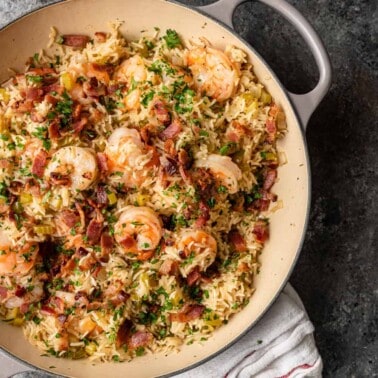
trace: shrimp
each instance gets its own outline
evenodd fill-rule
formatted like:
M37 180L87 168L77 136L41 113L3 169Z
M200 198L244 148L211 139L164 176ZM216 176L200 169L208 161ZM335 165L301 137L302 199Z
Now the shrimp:
M232 194L236 193L238 190L238 182L242 177L242 173L238 166L234 163L231 158L227 156L223 156L215 154L211 154L205 159L196 160L195 166L200 167L208 168L212 173L215 177L218 180L227 188L229 193Z
M114 75L114 80L122 82L127 82L129 87L129 93L124 97L123 101L126 109L130 110L134 109L138 109L140 106L140 99L141 93L138 88L133 88L135 85L135 83L144 82L147 78L147 71L143 60L140 56L136 55L124 61L117 69Z
M128 206L123 211L114 227L115 233L115 239L125 253L137 254L139 259L144 260L152 256L153 252L157 247L163 234L162 223L157 214L151 209L147 207L140 207Z
M6 232L7 227L4 227L0 232L0 275L15 276L22 276L27 274L34 266L37 258L39 248L37 243L26 243L22 245L13 245L15 244L8 232Z
M107 157L110 176L110 181L116 184L121 183L128 187L140 186L151 174L150 170L145 168L150 168L154 163L155 158L153 150L146 148L141 139L139 132L134 129L129 129L125 127L122 127L115 130L111 135L108 140L107 146L105 150L105 154Z
M187 63L192 73L195 87L201 92L209 96L214 98L218 101L224 101L230 98L235 92L239 81L240 75L239 69L235 63L230 60L226 54L221 51L208 47L198 47L188 51L187 56Z
M195 267L199 267L201 271L204 271L215 261L217 249L217 241L208 233L201 230L186 230L181 235L177 244L177 249L179 252L180 256L186 256L188 263L182 264L180 266L180 271L185 278Z
M88 148L71 146L67 147L64 147L60 149L54 154L45 171L45 177L52 182L57 184L70 186L72 190L84 190L90 187L96 179L98 175L98 170L97 161L94 152Z

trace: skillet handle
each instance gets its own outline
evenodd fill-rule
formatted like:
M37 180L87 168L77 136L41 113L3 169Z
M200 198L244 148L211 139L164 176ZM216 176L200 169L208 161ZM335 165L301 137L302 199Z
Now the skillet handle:
M313 112L319 104L326 94L331 84L332 71L329 56L319 36L312 26L298 10L284 0L258 0L279 12L282 15L294 26L303 38L309 47L315 59L319 72L319 80L315 88L305 94L295 94L287 91L289 96L303 127L306 128L308 122ZM218 20L233 28L232 16L237 6L247 0L220 0L209 5L197 7L197 8Z

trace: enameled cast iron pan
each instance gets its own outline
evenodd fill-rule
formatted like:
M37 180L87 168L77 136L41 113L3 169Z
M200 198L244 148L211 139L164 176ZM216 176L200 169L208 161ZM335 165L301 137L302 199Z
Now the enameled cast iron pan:
M290 94L282 85L269 67L250 45L238 37L232 28L232 13L243 0L220 0L210 5L194 9L173 2L160 0L71 0L52 5L34 12L5 27L0 33L0 83L9 77L9 66L22 71L24 63L34 52L47 45L50 26L54 26L63 34L89 34L106 29L108 21L120 20L124 21L121 31L129 40L138 38L141 30L152 30L156 26L163 30L170 28L175 29L185 40L205 36L214 46L222 49L228 44L232 44L247 52L259 79L267 88L277 103L281 105L287 117L288 134L279 145L279 149L285 151L288 163L279 168L279 180L273 188L285 206L271 217L271 237L264 250L260 260L262 264L261 271L255 281L256 290L248 306L215 333L213 337L202 345L196 344L183 347L179 354L142 356L124 364L108 363L94 365L84 360L71 360L42 357L40 352L25 340L20 329L0 323L0 347L6 352L36 367L51 371L50 366L55 365L54 373L77 377L150 377L171 374L201 363L228 347L253 326L273 302L287 281L300 252L307 223L310 201L310 172L304 133L309 117L327 92L331 79L331 71L329 59L321 41L311 26L297 10L283 0L260 0L283 15L296 27L312 51L319 69L320 77L318 84L311 92L301 95Z

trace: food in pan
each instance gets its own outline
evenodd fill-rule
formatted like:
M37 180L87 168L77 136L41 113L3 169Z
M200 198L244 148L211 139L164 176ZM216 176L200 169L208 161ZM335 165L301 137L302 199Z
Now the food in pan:
M0 314L3 320L23 328L26 338L46 355L71 358L88 358L94 361L123 361L145 353L170 352L185 344L203 342L247 304L254 290L253 281L259 270L258 258L269 235L269 210L278 197L270 191L276 179L279 160L276 141L285 135L285 120L283 112L256 78L244 52L230 45L223 52L205 40L183 42L174 30L143 32L139 41L126 41L115 24L110 33L98 32L92 38L82 35L61 35L53 29L50 50L34 54L28 62L24 73L16 73L0 89Z

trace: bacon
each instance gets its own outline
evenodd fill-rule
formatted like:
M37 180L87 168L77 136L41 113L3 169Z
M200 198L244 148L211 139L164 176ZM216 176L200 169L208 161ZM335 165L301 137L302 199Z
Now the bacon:
M56 73L56 72L53 68L47 67L36 67L34 68L30 68L27 73L28 74L36 75L39 76L50 75Z
M38 154L36 156L33 162L32 167L32 174L33 174L40 178L43 177L44 171L47 164L47 159L48 155L46 151L42 150L40 150Z
M131 336L127 344L130 349L135 349L141 347L147 346L153 339L153 337L151 333L146 331L138 331L131 335Z
M274 141L276 137L276 132L277 130L276 125L276 121L271 119L267 119L269 120L266 120L266 129L268 133L268 140L270 143L274 142Z
M58 140L60 136L59 125L57 121L52 121L54 122L51 122L48 128L48 130L49 138L54 141Z
M276 118L279 112L280 112L280 108L277 104L273 103L270 108L269 113L269 115L273 117L274 118Z
M8 293L8 289L2 286L0 286L0 298L5 299L7 297Z
M195 225L197 227L203 227L207 222L210 218L210 209L208 205L205 202L201 201L200 200L199 207L200 215L198 219L196 220Z
M267 191L269 191L273 185L276 179L277 175L277 170L275 169L269 169L266 174L265 177L263 185L263 189Z
M15 295L18 297L23 297L26 293L26 289L24 287L18 286L17 287L15 291Z
M88 123L88 118L84 117L81 120L77 121L72 124L72 127L76 135L78 135Z
M164 142L164 152L165 152L169 155L176 158L177 152L175 149L175 145L173 140L171 139L169 139Z
M82 104L76 104L73 111L72 115L74 120L78 120L80 117L80 116L82 109Z
M164 141L168 140L169 139L173 139L182 131L182 127L181 122L177 119L175 119L168 127L159 134L159 138Z
M95 63L88 63L87 66L87 75L92 79L90 80L95 79L94 84L98 80L105 83L108 83L110 79L108 74L112 74L115 68L111 65L102 65ZM106 87L105 89L104 87L105 91L106 93Z
M94 33L96 40L96 41L101 43L105 42L107 38L107 34L104 32L95 32L95 35Z
M206 168L197 168L191 172L191 179L195 184L201 192L205 193L206 192L213 186L214 182L213 176L211 174Z
M70 259L63 265L61 269L61 273L62 277L65 277L70 275L75 268L76 266L76 262L72 259Z
M173 176L178 170L178 168L175 160L171 159L168 157L164 159L164 162L163 167L165 171L169 176Z
M116 343L116 347L119 348L124 345L127 345L131 335L131 331L133 326L133 324L129 319L125 319L123 323L120 326L117 333Z
M150 161L144 166L148 168L159 166L160 164L160 156L155 146L146 146L147 151L152 151L152 155Z
M227 129L225 135L228 140L232 142L237 143L246 135L250 135L251 134L251 130L247 128L247 127L236 121L233 121L229 127Z
M103 153L97 153L97 160L99 167L100 171L104 173L106 173L109 169L108 165L108 161L107 156Z
M173 323L173 321L180 322L185 322L185 323L196 319L201 317L205 309L206 308L202 305L194 304L185 304L181 310L177 313L171 313L170 315L170 319Z
M31 112L31 111L33 108L33 101L31 100L27 100L23 102L18 101L11 107L18 113L26 113Z
M44 92L42 89L34 87L30 87L26 89L26 99L28 100L37 101L41 101L44 94Z
M156 116L157 120L165 125L167 125L170 123L171 119L168 108L167 107L165 103L161 100L154 101L153 108L155 111Z
M229 241L237 252L242 252L247 250L247 247L244 239L238 230L231 230L229 234L228 235L228 239Z
M261 243L264 243L269 237L269 230L268 225L266 222L262 221L257 221L254 226L253 231L254 234L257 241Z
M193 286L200 278L201 280L201 274L198 267L196 267L188 274L187 279L187 283L189 286Z
M30 305L30 303L27 302L23 303L20 307L20 312L21 314L25 314L29 311Z
M94 98L95 98L106 95L106 88L102 83L98 81L96 77L91 77L89 81L85 82L84 81L83 87L84 93L88 96Z
M180 149L178 153L178 158L179 164L183 166L186 169L190 169L191 163L192 165L192 160L185 149Z
M149 127L147 126L145 126L141 128L140 133L141 138L144 143L148 144L150 141L150 134Z
M179 171L182 178L186 185L192 185L193 181L191 176L189 174L185 169L184 167L180 165L179 167Z
M107 262L109 258L109 254L110 254L114 244L114 240L113 239L110 235L106 233L102 233L100 241L101 251L101 261L106 262Z
M57 94L62 95L63 94L65 89L64 86L63 86L58 83L51 83L53 84L45 85L42 88L46 95L45 97L46 101L54 105L59 101L54 97L49 94L50 93L56 92Z
M68 227L73 228L76 224L80 222L80 218L74 211L70 210L63 210L61 214L62 215L61 218L62 220Z
M58 172L51 172L50 174L50 178L51 182L55 185L64 185L62 186L69 185L71 182L70 177L67 175L62 174Z
M97 188L96 192L96 196L97 204L102 205L106 205L108 202L108 197L104 186L102 185L98 185Z
M92 244L96 244L99 240L100 239L103 226L103 223L95 219L92 219L89 223L87 229L86 235L88 239L88 241Z
M90 38L89 37L85 35L80 35L68 34L62 36L63 42L64 45L76 48L84 48L86 45L90 40Z
M97 262L96 258L91 254L89 256L84 259L80 262L79 267L81 271L87 271L91 269Z
M170 259L168 259L164 261L159 269L159 273L162 275L177 275L179 270L179 266L177 261Z

